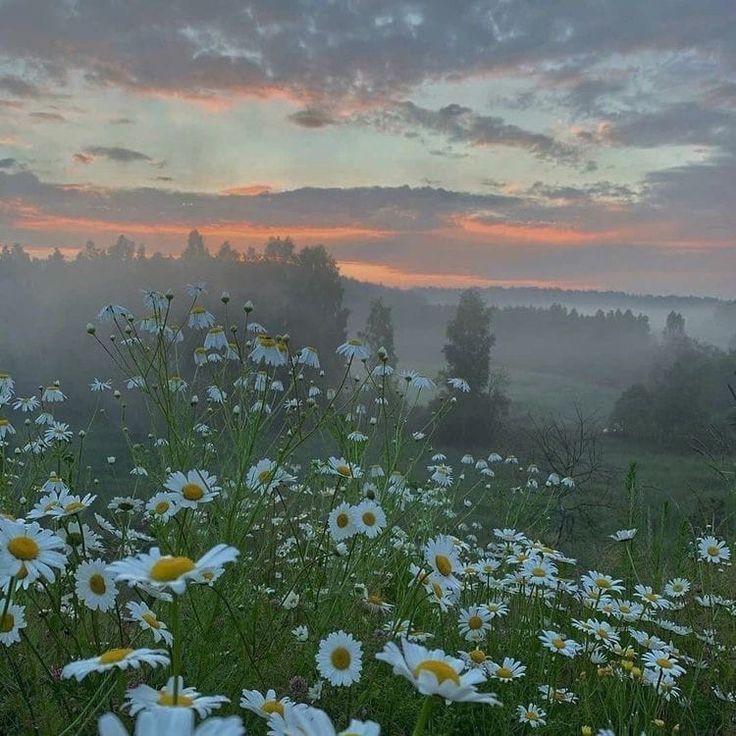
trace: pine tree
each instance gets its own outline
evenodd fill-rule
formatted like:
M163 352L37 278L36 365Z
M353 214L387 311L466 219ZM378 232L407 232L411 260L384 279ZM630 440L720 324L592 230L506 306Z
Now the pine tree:
M395 350L394 330L391 307L385 305L380 297L371 301L369 314L366 321L365 330L359 334L374 356L380 348L384 348L388 356L388 363L395 367L398 361Z

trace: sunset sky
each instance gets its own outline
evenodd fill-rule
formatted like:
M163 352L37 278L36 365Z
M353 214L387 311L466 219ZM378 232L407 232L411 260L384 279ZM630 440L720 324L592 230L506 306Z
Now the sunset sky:
M129 0L0 0L0 243L21 242L37 256L56 246L74 252L89 238L105 246L122 233L146 244L148 252L180 252L191 228L198 227L212 250L226 239L239 248L261 244L271 235L291 235L299 245L325 243L349 276L403 286L490 284L708 294L736 298L736 8L734 0L438 0L411 2L372 0Z

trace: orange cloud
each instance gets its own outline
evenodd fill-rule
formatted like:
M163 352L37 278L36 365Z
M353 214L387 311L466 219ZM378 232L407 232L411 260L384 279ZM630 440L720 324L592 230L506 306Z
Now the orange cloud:
M39 208L19 200L15 200L0 206L14 217L13 226L19 229L39 232L104 232L125 233L131 235L185 235L195 227L204 235L262 241L272 236L287 235L306 241L326 241L356 238L378 238L391 235L393 231L354 226L312 226L260 225L245 221L228 221L217 223L192 224L175 222L161 223L122 221L82 217L71 217L46 213Z
M495 286L514 287L557 288L583 290L596 288L593 284L576 281L568 281L533 279L493 279L471 274L406 271L396 267L364 261L345 261L339 260L338 265L342 275L356 280L405 289L420 287L461 288Z
M220 194L227 196L256 196L263 193L273 192L273 187L266 184L248 184L250 185L234 186L221 190Z

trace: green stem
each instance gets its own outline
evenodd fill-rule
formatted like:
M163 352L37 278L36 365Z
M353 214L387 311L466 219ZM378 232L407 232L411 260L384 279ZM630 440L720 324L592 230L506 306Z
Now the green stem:
M413 732L413 736L423 736L426 727L430 719L436 699L434 696L428 696L425 700L414 729Z

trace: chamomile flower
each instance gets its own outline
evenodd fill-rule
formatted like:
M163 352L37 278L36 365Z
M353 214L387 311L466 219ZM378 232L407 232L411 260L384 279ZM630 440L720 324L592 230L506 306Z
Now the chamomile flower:
M195 305L190 312L188 320L188 326L196 330L209 329L215 324L215 319L214 315L207 311L206 308L200 305Z
M452 537L442 534L426 542L424 550L424 559L441 578L451 587L460 588L460 582L457 575L462 573L463 568Z
M58 382L45 387L42 394L42 401L46 403L61 403L65 401L67 397L62 391Z
M680 598L687 594L691 588L690 582L686 579L679 577L678 578L674 578L667 582L664 589L666 595L672 598Z
M4 440L6 436L17 434L15 429L8 419L4 417L0 417L0 440Z
M685 669L678 664L678 659L673 656L670 652L661 649L644 653L642 656L642 661L645 667L667 676L675 678L685 674Z
M359 504L354 510L354 516L358 532L364 534L371 539L377 537L385 527L387 522L385 514L381 506L374 501L367 499Z
M429 650L421 645L402 639L401 648L393 642L388 642L382 651L377 654L375 658L392 666L394 674L403 676L423 695L438 695L448 701L482 703L492 705L501 705L493 693L479 693L476 686L486 681L486 677L482 669L474 668L465 672L464 660L447 655L441 650Z
M303 365L319 370L320 366L317 349L313 347L307 346L300 350L297 356L297 363Z
M263 333L257 335L254 343L254 347L249 356L250 360L257 365L262 362L268 365L276 367L285 365L287 361L287 354L282 349L278 340L267 334Z
M467 381L462 378L456 377L447 378L447 382L450 387L458 390L463 393L470 393L470 387Z
M730 550L724 541L712 536L706 536L698 539L698 553L701 560L715 564L720 564L730 560L731 554Z
M287 697L277 698L275 690L269 689L264 696L259 690L251 690L243 689L240 702L240 706L266 720L274 713L284 716L286 707L291 704L291 700Z
M316 658L317 668L321 676L335 686L349 686L360 680L362 668L362 644L350 634L341 630L330 634L324 639L320 643Z
M108 572L106 563L98 559L91 561L82 561L77 568L75 575L75 588L78 598L91 610L107 611L114 608L117 592L113 576Z
M356 509L345 502L342 502L333 509L328 518L328 525L331 537L336 541L339 542L354 536L358 531L358 527L356 521Z
M529 703L527 706L519 705L517 708L518 721L520 723L528 725L533 728L537 728L546 725L546 711L534 704Z
M88 675L94 672L103 672L113 669L119 669L124 670L130 668L139 669L143 663L155 668L160 665L169 666L169 658L165 651L143 648L139 649L125 648L115 648L106 651L99 655L88 659L75 661L68 664L62 670L61 677L65 679L74 678L80 681Z
M617 531L609 536L612 540L619 542L631 541L634 537L639 529L634 528L629 529L622 529Z
M12 602L7 608L3 615L0 611L0 643L7 647L21 641L20 630L26 627L25 608Z
M55 578L54 568L61 570L66 566L66 556L59 551L64 545L64 540L49 530L41 528L37 521L26 524L22 521L15 521L0 517L0 582L10 577L20 577L22 586L26 587L41 577L52 583Z
M66 495L62 501L49 510L49 515L57 520L72 515L78 514L89 508L93 504L97 497L96 495L87 494L83 497L78 495Z
M352 478L361 478L363 473L361 468L356 464L349 462L342 457L333 457L335 456L329 458L328 464L326 468L327 472L340 477L349 479Z
M267 458L263 458L250 468L246 477L246 484L248 488L264 493L269 493L279 485L293 483L295 480L294 476L288 473L283 466Z
M224 696L202 696L194 687L184 687L183 677L179 676L175 686L175 678L170 676L165 687L159 690L153 688L145 684L139 685L127 691L125 705L132 716L142 711L160 707L181 708L188 708L194 711L200 718L206 718L214 711L230 700Z
M472 606L468 608L461 610L458 619L458 623L459 633L468 641L478 642L483 640L488 632L491 628L491 616L484 607Z
M126 581L130 584L146 583L155 588L164 589L168 588L178 595L185 591L187 581L202 582L202 573L208 569L218 568L236 559L239 553L237 549L223 544L218 544L197 561L185 556L162 555L158 547L154 547L148 552L114 562L110 565L110 570L116 575L117 579Z
M165 489L174 494L179 506L183 508L196 508L201 504L210 502L219 495L221 489L217 484L217 478L203 470L191 470L186 473L179 471L171 473L164 484Z
M145 506L147 514L152 518L162 522L166 522L176 514L182 507L177 501L178 496L172 493L162 492L158 492L151 497Z
M509 657L505 657L501 664L493 662L489 662L485 665L490 676L503 682L510 682L515 679L519 679L525 676L527 667L520 662Z
M342 344L336 350L337 354L342 356L350 360L357 360L361 361L366 360L370 357L370 352L366 349L362 340L358 338L353 338Z
M221 325L217 325L210 328L206 334L203 347L207 350L220 350L227 349L228 345L228 340L224 329Z
M545 648L554 653L570 658L574 658L580 651L582 645L571 639L566 639L563 634L550 630L544 630L538 637Z
M144 603L132 601L126 604L126 608L131 616L131 620L137 622L143 630L147 630L151 632L155 642L163 641L169 647L173 642L173 636L164 622L159 619L152 609Z

